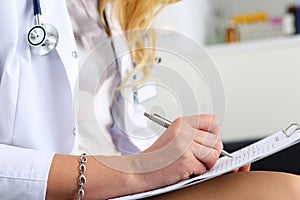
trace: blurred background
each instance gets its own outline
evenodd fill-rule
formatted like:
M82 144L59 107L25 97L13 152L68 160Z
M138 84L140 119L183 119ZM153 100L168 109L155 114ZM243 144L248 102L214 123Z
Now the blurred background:
M232 141L246 139L253 139L264 136L282 129L292 122L300 122L300 86L299 82L300 74L300 61L298 57L300 50L300 38L296 32L284 33L283 22L285 17L296 18L289 10L294 7L297 11L297 2L289 0L277 0L271 1L247 0L243 1L233 0L184 0L165 8L155 21L153 26L168 28L185 35L204 47L208 54L212 59L222 79L225 91L226 101L226 116L222 136L225 141ZM245 28L244 40L226 41L227 25L234 24L238 36L240 32L239 27ZM281 26L272 29L272 20L276 21L275 26ZM166 59L162 59L163 63L170 63L173 61ZM294 26L295 22L292 20L290 25ZM238 25L240 18L242 24ZM243 22L242 19L251 21ZM232 22L237 18L238 22ZM267 29L270 33L267 36Z
M283 129L293 122L300 122L300 61L299 57L300 47L299 27L300 21L300 1L284 0L263 1L257 0L246 0L242 1L236 0L184 0L166 8L155 20L154 26L171 29L185 35L203 47L207 53L213 60L223 82L225 94L225 104L226 112L221 137L226 144L225 147L233 150L256 140ZM295 158L300 150L299 145L287 152L283 152L261 162L254 165L257 169L275 169L300 173L300 163L296 163ZM182 65L178 62L173 62L171 58L162 59L162 64ZM164 99L164 103L168 103L168 99ZM202 98L208 98L206 94Z

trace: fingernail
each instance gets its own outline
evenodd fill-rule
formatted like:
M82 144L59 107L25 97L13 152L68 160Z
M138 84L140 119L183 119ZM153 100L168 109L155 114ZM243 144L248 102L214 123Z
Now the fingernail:
M224 147L222 141L220 141L221 145L221 148L223 151Z

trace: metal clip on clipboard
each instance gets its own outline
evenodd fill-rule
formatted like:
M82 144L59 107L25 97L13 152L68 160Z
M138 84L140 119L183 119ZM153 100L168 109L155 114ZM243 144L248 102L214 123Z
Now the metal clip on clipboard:
M291 124L290 124L287 128L282 130L282 132L287 136L285 137L290 137L292 135L296 132L300 130L300 127L298 123L293 123ZM290 129L293 127L297 127L291 132L289 132L289 128Z

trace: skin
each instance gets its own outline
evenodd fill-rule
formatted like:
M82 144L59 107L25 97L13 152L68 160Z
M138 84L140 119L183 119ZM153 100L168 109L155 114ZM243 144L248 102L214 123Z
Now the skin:
M201 115L197 116L185 117L176 119L172 124L152 146L140 154L129 156L88 156L86 176L87 180L85 187L85 199L105 199L154 189L175 183L181 180L186 179L191 175L198 175L213 167L219 157L223 146L219 136L219 122L216 117L209 115ZM207 199L215 197L216 193L225 195L228 199L233 192L242 195L248 194L251 188L256 189L262 186L268 180L278 186L265 188L270 190L277 189L281 183L280 179L284 180L288 183L296 179L294 176L276 173L275 175L268 173L254 173L234 173L219 177L176 192L172 192L165 195L155 197L154 199L175 199L175 195L180 199L189 194L191 199L195 199L196 195L203 195ZM79 173L78 170L79 165L78 160L79 156L59 155L55 155L50 169L46 194L46 199L73 199L77 197L78 186L77 181ZM250 164L239 169L234 170L234 172L245 171L249 171ZM297 178L296 183L300 183ZM259 191L263 192L261 188Z
M176 200L195 200L199 199L212 200L231 200L235 199L242 200L267 200L300 199L299 183L300 183L299 177L294 175L284 173L274 172L265 172L257 171L255 172L247 172L233 173L225 175L197 184L196 185L166 194L149 198L149 200L165 200L169 199Z

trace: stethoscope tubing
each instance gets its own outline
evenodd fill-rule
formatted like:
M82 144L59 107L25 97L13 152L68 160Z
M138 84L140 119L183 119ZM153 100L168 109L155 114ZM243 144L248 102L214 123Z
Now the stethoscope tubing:
M28 44L30 45L32 49L31 49L35 54L42 55L40 56L46 55L53 51L56 47L58 43L59 38L59 34L57 29L54 25L46 23L42 23L41 17L42 15L40 0L32 0L33 6L33 12L35 20L35 24L29 31L27 37Z
M33 6L34 16L38 15L42 15L41 9L40 2L39 0L33 0Z

